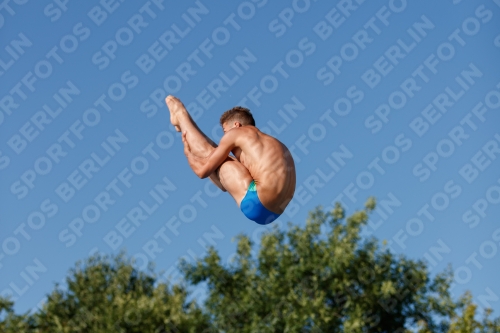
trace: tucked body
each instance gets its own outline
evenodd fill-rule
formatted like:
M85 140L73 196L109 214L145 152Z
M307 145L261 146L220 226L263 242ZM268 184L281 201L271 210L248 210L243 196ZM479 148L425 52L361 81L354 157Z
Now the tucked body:
M275 138L262 132L256 127L253 117L248 109L240 107L236 107L224 113L220 121L225 133L218 146L201 132L189 115L183 104L176 97L168 96L166 101L171 113L171 122L182 134L184 149L188 162L195 174L201 178L208 177L224 191L228 191L247 217L259 223L264 224L270 223L282 213L292 198L295 190L296 178L294 161L289 151L284 144ZM234 157L230 156L231 151Z

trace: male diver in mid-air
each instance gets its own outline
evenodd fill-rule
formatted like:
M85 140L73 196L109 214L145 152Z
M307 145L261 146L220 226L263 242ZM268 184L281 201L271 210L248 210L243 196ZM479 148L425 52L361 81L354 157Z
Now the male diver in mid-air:
M222 114L220 121L224 134L218 146L200 130L189 114L182 102L174 96L168 96L165 100L170 112L170 119L176 130L182 133L182 139L184 146L184 152L190 166L197 176L204 178L208 177L223 191L227 191L234 199L246 217L260 224L269 224L281 215L292 198L295 190L296 180L295 165L289 150L279 141L256 128L254 118L248 109L241 107L235 107ZM235 157L230 156L231 151Z

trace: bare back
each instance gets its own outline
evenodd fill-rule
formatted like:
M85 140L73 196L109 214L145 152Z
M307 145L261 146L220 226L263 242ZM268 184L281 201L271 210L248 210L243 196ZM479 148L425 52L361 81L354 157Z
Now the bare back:
M233 130L238 130L238 135L235 141L236 147L231 151L235 156L248 170L257 185L258 196L263 205L273 212L281 214L284 210L292 198L295 190L296 180L295 164L290 152L285 145L275 138L264 133L253 126L244 126Z

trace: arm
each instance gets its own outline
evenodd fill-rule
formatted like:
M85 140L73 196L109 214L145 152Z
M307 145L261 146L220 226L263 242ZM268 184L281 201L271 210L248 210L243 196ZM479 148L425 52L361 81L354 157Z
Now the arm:
M186 137L187 133L185 131L182 135L182 139L184 144L184 151L189 164L197 176L201 178L205 178L211 175L227 158L231 150L236 146L235 141L238 134L234 129L226 133L221 140L219 146L214 149L211 154L203 158L195 155L191 153Z

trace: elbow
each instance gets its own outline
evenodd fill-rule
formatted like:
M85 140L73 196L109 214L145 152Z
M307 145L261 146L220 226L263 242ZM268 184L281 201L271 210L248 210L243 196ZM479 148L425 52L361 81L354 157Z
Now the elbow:
M195 172L193 173L197 174L195 175L201 179L203 179L207 177L203 171L195 170L194 170Z
M204 168L198 172L197 175L200 179L204 179L210 176L209 170L208 170L205 168Z
M207 177L209 175L206 175L206 168L205 168L202 166L198 166L191 164L189 165L191 166L193 173L194 171L195 175L201 179L203 179Z
M204 165L201 165L197 168L196 168L195 172L198 177L202 179L209 177L214 171L214 169L209 165L205 163Z

